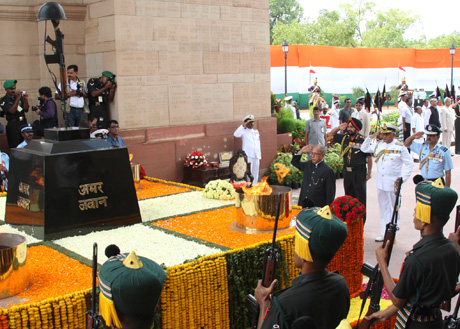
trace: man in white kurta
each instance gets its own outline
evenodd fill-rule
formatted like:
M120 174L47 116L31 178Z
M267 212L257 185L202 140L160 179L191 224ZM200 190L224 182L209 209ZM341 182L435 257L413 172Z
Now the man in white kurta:
M450 148L452 140L453 132L454 128L455 114L454 110L451 107L451 98L447 97L444 100L445 106L440 109L441 122L442 134L442 143L445 147Z
M331 109L330 113L331 119L331 130L336 128L339 124L339 117L340 105L340 101L338 100L334 100Z
M424 120L421 106L416 106L415 111L415 112L412 117L411 124L411 136L416 133L419 132L424 131ZM411 152L413 159L418 160L419 160L419 155L415 152ZM417 143L422 143L424 142L424 138L422 136L421 138L415 139L414 142Z
M431 115L431 110L429 107L429 102L426 98L423 102L422 111L422 116L424 119L424 127L425 127L429 124L429 120Z
M365 153L373 153L377 167L377 188L381 226L381 235L376 237L375 241L379 242L383 241L386 226L391 220L396 199L395 190L395 183L401 176L404 182L409 179L414 165L411 157L406 147L401 143L395 140L397 126L389 124L382 127L383 140L378 142L376 145L371 145L372 140L377 137L378 132L366 138L361 147L361 151ZM399 215L397 220L399 223Z
M258 130L254 129L254 115L248 115L243 118L243 124L238 127L234 133L234 137L242 138L242 148L248 157L248 161L251 165L251 172L254 178L253 182L255 185L258 181L259 171L259 166L261 155L260 136Z

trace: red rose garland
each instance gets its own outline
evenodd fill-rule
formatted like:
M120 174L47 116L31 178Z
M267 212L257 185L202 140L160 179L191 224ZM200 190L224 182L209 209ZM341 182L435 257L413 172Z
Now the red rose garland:
M357 222L362 221L364 216L366 212L364 205L357 199L347 195L337 198L331 203L330 207L333 213L340 219L348 224Z

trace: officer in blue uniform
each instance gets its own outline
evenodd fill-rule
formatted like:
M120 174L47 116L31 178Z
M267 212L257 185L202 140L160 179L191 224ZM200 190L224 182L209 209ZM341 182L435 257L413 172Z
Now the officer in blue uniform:
M425 127L425 132L418 132L414 134L406 140L405 145L406 147L410 147L410 150L419 154L420 160L419 166L421 171L421 176L426 180L435 180L438 178L444 178L446 186L450 187L451 183L451 171L453 167L450 150L446 147L438 143L440 138L441 129L434 124L430 124ZM420 138L426 133L426 141L423 143L419 143L413 142L415 139Z

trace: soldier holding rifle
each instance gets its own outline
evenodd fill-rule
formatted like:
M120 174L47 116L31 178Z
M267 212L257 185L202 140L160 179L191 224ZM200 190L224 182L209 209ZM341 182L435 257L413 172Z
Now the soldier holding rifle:
M377 247L376 255L385 286L393 304L386 309L365 318L370 321L386 321L397 313L396 324L395 328L442 328L442 319L440 307L444 300L450 299L454 295L456 284L460 271L460 257L454 244L443 235L443 227L447 223L450 214L456 203L458 196L456 192L443 184L441 179L434 181L423 181L416 186L416 207L414 217L414 228L421 232L421 240L414 245L412 250L408 252L401 271L399 282L395 284L387 267L388 245Z
M315 322L318 329L328 329L337 327L343 319L347 316L350 304L348 287L344 277L336 273L328 272L326 267L345 240L347 235L347 226L333 214L328 206L321 208L303 209L297 216L296 223L294 265L301 270L301 275L292 281L292 286L279 292L273 293L277 279L268 287L264 287L260 280L255 291L255 296L260 306L260 312L258 328L271 329L276 324L282 329L292 327L293 321L302 316L311 316Z
M152 328L155 316L155 311L159 302L164 283L166 279L166 274L162 267L155 262L147 258L141 256L137 256L133 250L129 255L126 253L118 254L111 257L102 265L98 275L100 292L99 297L99 311L104 320L107 327L126 329L148 329Z

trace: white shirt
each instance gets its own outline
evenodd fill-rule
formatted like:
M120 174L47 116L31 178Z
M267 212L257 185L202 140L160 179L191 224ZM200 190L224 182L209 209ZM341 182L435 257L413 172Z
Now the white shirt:
M334 107L336 106L332 106L332 107L329 113L331 117L330 121L331 125L331 130L339 126L339 112L340 108L338 109Z
M415 113L412 118L411 127L411 135L415 134L414 133L414 129L415 129L415 133L417 132L424 131L424 127L425 127L424 123L424 119L421 114ZM423 137L417 139L415 139L414 142L423 143L424 141Z
M261 155L260 136L258 131L254 129L245 128L241 124L234 133L234 137L242 138L242 148L248 157L256 158L261 160Z
M359 133L365 137L365 138L369 136L370 130L370 117L366 110L362 109L359 111L354 111L351 116L358 119L362 122L363 126Z
M377 189L385 191L394 191L394 182L400 177L402 177L404 182L408 180L414 167L414 163L406 147L395 139L390 143L388 144L382 141L378 142L375 146L371 145L372 139L371 137L367 137L361 147L361 151L367 153L372 153L378 158L377 163ZM404 172L403 169L403 164L404 166Z
M412 113L411 109L409 107L404 101L400 101L398 104L398 109L400 113L401 122L402 122L402 118L404 118L406 123L410 124L411 123Z
M294 119L297 119L297 116L295 107L290 104L286 103L287 107L290 107L290 109L293 115Z
M424 121L424 126L427 126L429 124L429 120L431 115L431 110L427 107L423 105L422 108L422 114Z
M77 108L83 108L85 104L85 102L84 97L72 96L69 99L69 106ZM86 93L88 92L87 89L85 82L79 80L75 81L68 79L67 83L68 87L68 92L77 90L77 83L79 82L83 84L83 86L82 90ZM61 87L61 83L59 83L58 88L60 91ZM55 94L58 94L58 91L56 90Z

